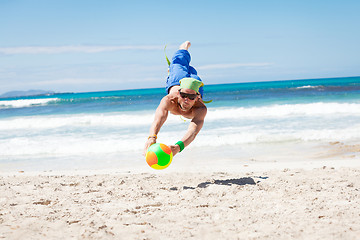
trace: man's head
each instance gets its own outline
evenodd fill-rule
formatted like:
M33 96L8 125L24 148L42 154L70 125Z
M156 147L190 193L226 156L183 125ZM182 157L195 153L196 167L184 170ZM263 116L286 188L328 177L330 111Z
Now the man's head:
M179 101L180 107L184 110L190 110L194 105L197 99L200 98L199 89L200 87L204 85L201 81L191 78L184 78L180 80L180 86L179 93L180 97L178 103Z
M193 90L197 93L199 94L199 88L203 86L204 85L203 82L200 81L196 79L192 78L184 78L180 80L180 89L189 89Z

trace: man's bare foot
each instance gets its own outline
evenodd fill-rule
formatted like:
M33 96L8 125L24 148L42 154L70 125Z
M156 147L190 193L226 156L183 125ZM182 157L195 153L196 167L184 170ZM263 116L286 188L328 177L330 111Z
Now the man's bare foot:
M188 50L191 45L192 44L188 41L186 41L180 45L179 49L182 50Z

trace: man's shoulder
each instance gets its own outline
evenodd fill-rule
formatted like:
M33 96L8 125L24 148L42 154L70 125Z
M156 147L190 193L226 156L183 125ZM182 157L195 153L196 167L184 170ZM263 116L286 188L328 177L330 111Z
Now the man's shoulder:
M202 100L201 100L197 101L197 102L194 107L202 111L206 111L207 109L207 108L205 104Z
M203 102L199 102L199 104L198 104L193 108L195 115L199 116L200 115L205 116L207 113L207 108Z
M166 101L173 101L177 100L178 96L176 93L171 93L167 95L162 98Z
M168 106L176 104L177 96L173 94L169 94L165 96L164 96L161 101L161 104L167 105Z

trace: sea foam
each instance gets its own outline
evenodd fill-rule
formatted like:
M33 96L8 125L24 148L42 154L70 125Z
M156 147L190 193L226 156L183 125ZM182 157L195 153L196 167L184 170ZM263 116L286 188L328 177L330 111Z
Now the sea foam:
M93 155L121 154L125 152L140 154L143 148L149 132L150 127L154 118L154 111L136 111L132 112L117 112L97 114L81 114L19 117L15 118L8 118L0 120L0 160L4 159L60 157L76 156L89 158ZM354 103L312 103L310 104L291 104L244 108L209 108L203 128L190 148L231 146L245 144L318 141L322 142L337 141L360 141L360 104ZM190 120L185 121L179 117L169 114L168 118L158 135L158 141L171 144L179 140L186 133Z
M319 116L337 114L360 115L360 104L356 103L328 103L318 102L320 103L298 104L294 104L274 105L259 107L251 107L247 108L243 107L235 108L217 108L208 111L207 120L211 120L245 118L252 118L275 117L292 117L296 115L301 116L307 115L308 116Z
M39 129L49 129L71 127L117 127L121 128L150 126L154 118L154 111L135 111L133 112L122 112L95 114L81 114L61 115L39 116L20 117L14 118L8 118L0 120L0 130ZM243 107L233 108L209 108L205 121L211 123L220 122L226 120L234 121L235 126L237 121L241 121L245 119L264 120L269 118L276 119L302 117L351 116L360 116L360 104L354 103L312 103L310 104L293 104L275 105L259 107L251 107L247 108ZM175 125L190 120L169 114L167 123Z

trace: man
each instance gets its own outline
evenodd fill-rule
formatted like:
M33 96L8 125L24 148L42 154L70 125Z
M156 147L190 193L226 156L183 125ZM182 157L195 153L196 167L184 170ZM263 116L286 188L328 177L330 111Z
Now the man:
M202 100L203 90L203 84L201 80L197 75L196 70L190 66L190 55L187 49L192 45L188 40L180 45L179 49L173 56L169 69L169 75L167 79L167 88L168 96L163 97L156 111L154 120L150 129L150 133L148 139L145 144L144 153L145 154L149 146L156 143L157 135L167 118L169 112L175 115L180 115L191 120L186 134L174 145L169 146L174 156L181 151L191 143L202 128L207 111L207 108Z

